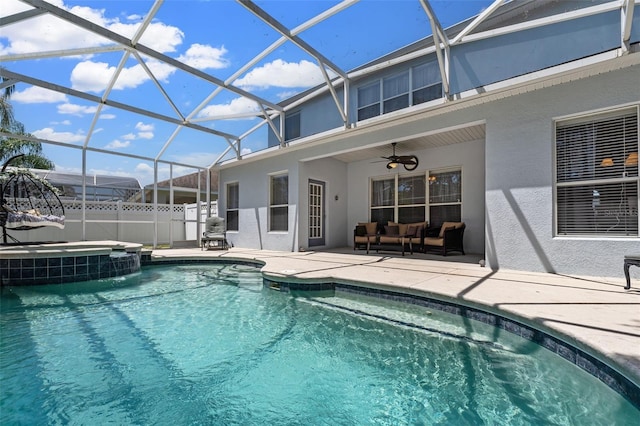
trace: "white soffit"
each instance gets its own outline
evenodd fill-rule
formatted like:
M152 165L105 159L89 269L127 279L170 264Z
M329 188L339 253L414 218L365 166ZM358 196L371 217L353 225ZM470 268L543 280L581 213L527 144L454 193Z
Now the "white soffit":
M396 149L396 155L408 155L413 154L417 151L425 149L485 139L485 124L476 124L470 126L450 129L428 134L416 136L410 139L402 140L390 140L388 144L380 145L363 149L340 153L330 157L338 160L347 163L391 155L391 142L397 142Z

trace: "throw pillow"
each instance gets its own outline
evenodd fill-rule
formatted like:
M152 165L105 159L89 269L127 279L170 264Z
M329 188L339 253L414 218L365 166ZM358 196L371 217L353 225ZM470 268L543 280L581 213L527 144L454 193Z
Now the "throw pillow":
M368 222L364 223L358 223L358 225L365 226L367 234L374 235L376 234L377 222Z
M399 227L397 226L391 226L387 225L386 227L385 225L385 234L388 235L399 235Z

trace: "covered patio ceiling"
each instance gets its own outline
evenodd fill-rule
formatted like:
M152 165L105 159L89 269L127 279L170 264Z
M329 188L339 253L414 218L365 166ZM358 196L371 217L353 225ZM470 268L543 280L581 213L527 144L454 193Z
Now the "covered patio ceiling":
M253 143L255 138L266 144L265 136L255 137L258 132L270 129L278 136L282 149L288 145L284 140L284 113L316 93L330 92L345 129L349 128L348 92L338 97L338 88L379 68L434 51L439 61L445 96L449 97L447 52L450 46L493 35L500 21L535 9L541 3L528 0L471 2L473 7L484 7L477 16L444 23L441 15L451 16L446 1L414 0L410 2L345 0L337 2L258 2L247 0L232 2L130 2L149 7L132 27L96 18L91 1L74 1L73 5L51 0L3 0L0 21L1 36L11 33L27 35L40 25L55 25L45 34L55 38L57 26L73 26L77 32L64 49L50 49L50 42L32 43L27 48L18 48L19 36L1 50L0 90L15 84L20 89L34 87L76 99L78 103L93 112L81 123L83 139L71 142L39 135L0 134L56 145L97 152L200 168L207 168L231 159L241 160L246 153L266 148ZM102 120L106 113L114 111L162 126L164 132L138 151L107 143L101 138ZM285 99L282 91L267 93L254 83L247 83L250 76L268 71L284 50L295 50L298 64L308 64L318 83L311 87L288 87ZM159 45L158 21L169 29L177 12L196 25L210 25L211 39L192 40L193 51L179 55ZM223 48L242 32L250 29L254 35L244 57L250 58L237 65L217 68L194 56L198 47ZM60 77L47 72L47 63L54 58L103 64L110 72L101 85L78 84L67 74ZM410 19L405 40L400 36L382 45L383 51L368 49L347 40L346 27L357 26L363 42L381 44L385 35L385 22L369 22L368 13L373 7L385 7L389 12L384 19ZM622 50L630 33L634 0L567 4L568 10L554 19L572 19L605 9L622 11ZM484 137L484 127L479 125L438 134L418 136L410 141L399 141L397 152ZM172 154L191 149L215 153L205 164L176 161ZM153 89L156 101L151 105L140 102L151 93L127 81L134 66ZM388 146L384 145L353 153L342 153L334 156L347 163L356 157L388 155ZM328 33L340 38L343 49L323 50ZM499 31L503 33L543 24L541 20L531 19L521 25ZM216 28L223 25L237 31L218 41ZM224 22L238 16L237 9L243 10L242 21ZM181 76L177 88L174 82L174 76ZM243 107L225 109L234 103Z
M414 153L419 150L472 141L483 140L485 136L485 124L473 124L473 125L420 135L408 139L396 140L383 144L336 154L331 157L346 163L355 162L367 159L387 157L391 154L391 142L397 142L396 149L396 155L409 155Z

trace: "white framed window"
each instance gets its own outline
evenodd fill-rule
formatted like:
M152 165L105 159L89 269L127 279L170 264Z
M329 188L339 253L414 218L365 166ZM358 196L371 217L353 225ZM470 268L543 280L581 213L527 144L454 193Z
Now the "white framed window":
M383 79L383 114L398 110L409 106L409 96L410 86L409 71L408 71Z
M370 182L370 220L380 223L386 223L390 221L402 223L411 223L429 221L430 226L439 226L445 221L461 221L462 205L462 172L460 168L442 171L417 173L406 175L398 175L372 178Z
M380 81L375 81L377 82L358 88L358 101L357 116L359 121L380 115Z
M435 61L427 63L412 68L412 105L416 105L436 99L442 98L443 94L442 87L442 81L438 63Z
M412 67L408 70L382 79L358 88L357 93L357 120L361 121L376 116L443 97L442 80L437 60Z
M228 183L226 186L226 224L228 231L239 231L239 185L238 181L233 183Z
M398 176L397 192L398 200L397 222L402 223L412 223L425 221L426 191L426 184L425 173L417 175L403 176Z
M269 212L269 231L288 231L288 174L271 175L269 183L270 187Z
M639 126L639 105L598 114L566 120L555 121L555 219L557 236L604 236L619 237L638 236L638 188L640 183L638 178Z
M395 221L396 203L396 182L397 174L391 177L379 178L375 178L371 180L370 185L371 190L370 195L370 217L371 221L385 224L389 221Z
M444 221L457 222L462 221L462 173L461 169L454 169L434 172L430 173L428 178L429 184L429 216L430 226L440 227Z

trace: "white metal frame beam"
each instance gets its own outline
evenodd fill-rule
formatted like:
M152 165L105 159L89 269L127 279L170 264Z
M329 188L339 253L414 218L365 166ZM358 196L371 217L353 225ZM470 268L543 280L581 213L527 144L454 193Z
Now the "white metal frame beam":
M451 41L451 45L460 43L464 37L471 33L474 29L484 21L496 10L506 1L504 0L496 0L481 13L466 27L455 36Z
M635 2L634 0L623 0L623 3L621 7L621 43L622 53L626 54L630 53L630 39L633 21L634 10Z
M449 69L449 56L450 58L449 47L450 43L439 21L428 0L419 0L429 19L432 31L432 35L434 44L443 86L443 90L446 98L450 100Z
M192 123L184 123L178 119L115 101L103 101L101 97L93 95L73 89L13 72L0 68L0 77L18 80L25 83L79 98L100 105L109 106L152 118L178 125L182 125L193 129L214 135L234 139L236 136Z
M41 10L35 9L25 11L21 12L8 16L0 18L0 27L8 25L28 19L39 16L47 12Z
M325 67L328 67L345 81L347 81L348 77L347 73L303 40L297 35L304 30L324 20L338 12L356 3L359 0L346 0L325 12L320 14L303 24L305 28L298 27L292 31L288 29L276 19L258 6L251 0L236 0L244 7L276 31L310 55L318 62L319 68L322 73L326 85L329 89L342 119L345 129L348 125L348 111L343 110L346 104L347 95L345 91L345 99L341 105L338 99L337 94Z

